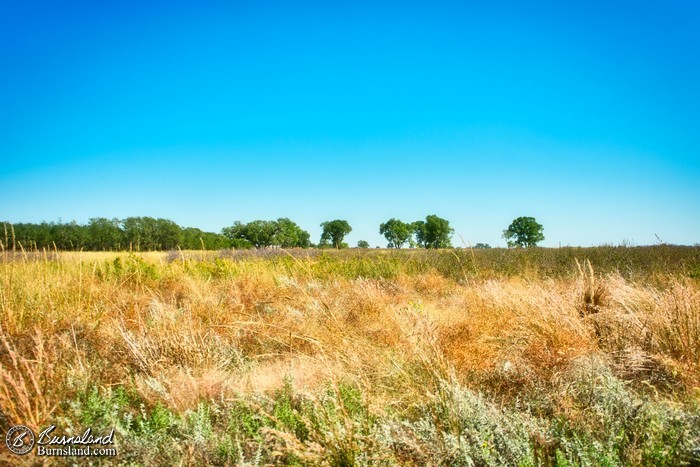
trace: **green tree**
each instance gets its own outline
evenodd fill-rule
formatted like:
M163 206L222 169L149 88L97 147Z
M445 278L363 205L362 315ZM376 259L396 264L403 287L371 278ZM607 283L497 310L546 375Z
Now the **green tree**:
M273 236L273 244L285 248L299 247L304 248L308 248L310 245L310 234L302 229L294 222L287 218L280 218L275 222L276 228L275 233Z
M475 249L489 249L492 247L487 243L477 243L474 246Z
M508 246L529 247L534 246L539 242L544 240L543 230L543 226L536 221L534 217L517 217L510 225L507 229L503 231L503 236L507 241Z
M4 226L4 232L5 236L3 242L4 247L9 249L22 247L26 250L46 248L53 249L53 238L52 233L54 230L53 224L42 222L41 224L23 223L12 224L8 222Z
M412 236L414 232L414 224L410 223L405 223L397 219L393 218L384 223L380 224L379 233L385 236L388 241L388 247L400 249Z
M181 237L181 248L185 250L198 250L202 249L209 250L213 250L227 248L231 246L231 241L221 234L209 232L205 232L198 228L189 227L181 229L180 239Z
M274 236L277 230L277 224L273 221L256 220L245 224L237 220L232 227L228 227L223 229L222 233L236 244L236 240L244 240L257 248L267 247L273 245L274 240Z
M351 232L352 228L346 220L334 220L321 223L320 225L323 229L320 241L320 246L332 244L334 248L339 249L344 246L343 240L345 236Z
M180 241L180 227L174 222L170 220L161 218L145 217L128 217L122 221L125 245L129 245L133 249L140 251L148 251L172 249L176 248Z
M155 219L154 244L156 250L169 250L174 249L179 245L181 228L173 221L162 218Z
M203 236L204 248L208 250L216 250L220 249L229 248L231 245L231 241L221 234L212 232L203 232Z
M363 240L359 240L357 243L357 247L359 248L363 248L363 249L371 247L370 246L370 245L367 241Z
M424 248L450 248L452 247L450 238L454 230L449 225L450 222L435 215L428 215L425 221L419 221L412 223L415 231L417 243Z
M128 217L122 221L122 227L124 234L125 244L131 249L138 251L146 251L156 249L154 240L155 228L155 219L148 217Z
M203 245L202 247L204 233L201 229L192 227L182 228L180 235L180 245L183 250L196 250L203 249Z
M50 222L50 236L55 243L58 249L63 250L79 250L86 246L87 235L88 235L86 227L78 224L75 220L69 223L64 223L60 220L56 223Z
M87 244L90 249L96 251L103 251L110 250L115 251L121 249L123 241L123 233L120 227L120 220L115 218L110 220L106 218L91 218L87 226L88 238Z
M277 246L285 248L298 247L306 248L310 246L310 234L302 229L295 223L287 218L280 218L275 221L256 220L245 224L237 220L234 225L223 229L222 234L229 239L234 247L239 248L245 248L251 245L257 248L262 248L272 246Z

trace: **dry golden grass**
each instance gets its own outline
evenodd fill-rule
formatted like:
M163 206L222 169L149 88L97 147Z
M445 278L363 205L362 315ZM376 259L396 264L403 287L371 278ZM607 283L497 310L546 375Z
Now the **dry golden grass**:
M580 265L578 276L557 279L502 277L456 282L433 269L402 271L385 278L352 277L345 269L324 266L323 276L317 273L321 258L225 261L214 258L198 261L180 258L170 262L162 254L60 253L57 259L12 260L0 264L0 406L4 428L20 422L37 428L67 413L70 402L93 388L128 387L149 407L162 406L178 414L196 410L202 401L234 401L261 394L273 395L291 377L298 392L311 397L331 384L352 380L361 387L368 406L377 413L409 410L435 390L433 378L451 378L464 387L492 394L501 401L513 401L531 391L556 390L564 374L584 358L606 359L621 380L667 392L673 399L696 398L700 387L700 287L697 280L674 276L664 277L662 286L633 282L613 273L600 277L589 264ZM576 418L566 396L560 397L557 409Z
M158 278L146 277L139 262L132 271L103 275L103 264L125 255L93 253L65 253L58 262L22 262L3 265L2 328L9 341L27 342L32 349L36 335L76 337L75 358L90 350L113 363L112 374L131 371L155 377L172 368L208 369L236 374L298 357L344 363L338 367L365 377L365 365L377 366L376 357L390 350L405 357L424 351L425 342L432 343L447 361L462 371L487 371L508 361L547 371L585 353L637 348L683 367L685 377L695 380L700 352L700 324L697 282L669 277L666 289L631 283L616 275L596 279L590 272L573 281L555 280L528 281L517 278L492 279L461 286L431 270L417 275L399 275L395 280L333 277L321 281L310 277L302 267L282 275L261 261L236 265L235 276L217 279L196 272L179 262L166 263L160 253L138 255L158 270Z

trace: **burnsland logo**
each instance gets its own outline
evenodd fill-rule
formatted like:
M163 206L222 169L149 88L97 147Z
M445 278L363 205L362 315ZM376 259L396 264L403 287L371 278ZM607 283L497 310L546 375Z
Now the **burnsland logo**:
M28 453L37 445L36 456L116 456L117 452L114 447L106 447L114 444L114 428L108 434L98 436L94 435L91 428L87 428L82 435L67 436L54 434L57 426L52 425L40 432L36 438L31 429L23 425L11 427L6 436L6 444L9 450L18 455L24 455Z
M35 436L31 429L23 425L17 425L8 430L6 437L6 445L10 451L18 455L24 455L31 451L35 444Z

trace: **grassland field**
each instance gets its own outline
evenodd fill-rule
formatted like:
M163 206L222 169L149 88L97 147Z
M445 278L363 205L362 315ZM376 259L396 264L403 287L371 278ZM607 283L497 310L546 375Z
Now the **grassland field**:
M56 464L195 465L515 465L522 466L609 465L700 465L700 247L642 247L422 250L302 250L130 252L0 252L0 427L3 439L8 428L21 423L38 432L50 424L67 435L114 429L118 456L111 458L39 458L33 453L21 457L0 448L0 461L12 465Z

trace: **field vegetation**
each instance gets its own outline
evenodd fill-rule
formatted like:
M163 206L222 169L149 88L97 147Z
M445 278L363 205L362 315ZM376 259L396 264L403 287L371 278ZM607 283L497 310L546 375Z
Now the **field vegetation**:
M685 465L700 463L700 247L635 247L424 250L346 250L282 249L116 253L3 251L0 255L0 426L3 431L20 422L38 431L51 423L67 434L115 427L118 457L103 461L129 464L300 465ZM0 460L12 464L37 462L34 453L21 458L2 449Z

